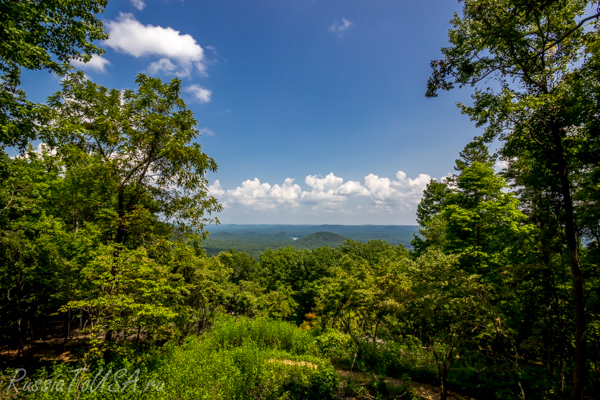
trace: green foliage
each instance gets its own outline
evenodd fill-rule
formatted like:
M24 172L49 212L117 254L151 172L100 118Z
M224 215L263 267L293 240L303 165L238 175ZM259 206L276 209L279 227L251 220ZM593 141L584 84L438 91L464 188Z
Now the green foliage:
M540 2L471 0L464 3L461 15L455 15L449 35L450 46L442 49L444 59L431 62L433 73L428 82L427 96L436 96L438 91L469 84L475 87L472 106L458 105L477 125L485 127L484 141L489 142L497 138L501 141L500 156L508 165L507 175L511 178L537 230L531 233L536 250L526 263L532 268L546 269L544 284L538 287L545 295L549 311L545 317L561 326L561 339L554 341L551 333L544 334L545 347L561 342L558 360L551 361L550 350L545 361L549 366L549 376L554 375L557 367L556 386L565 391L565 358L573 360L574 370L571 399L583 398L588 365L588 341L586 334L590 314L585 300L594 289L583 281L587 274L596 275L596 266L583 264L580 236L595 229L597 219L587 217L597 210L592 181L598 173L598 147L598 120L597 109L600 81L598 73L599 38L598 33L600 12L590 7L593 2L579 0ZM551 280L565 272L553 260L566 254L571 276L572 309L559 311L562 300L550 300L564 287ZM575 330L568 333L564 325L565 318L571 320ZM531 306L527 298L521 306L524 310ZM527 311L527 319L534 313ZM525 336L533 333L526 330ZM566 343L575 343L574 348Z
M159 264L150 258L144 249L130 250L117 245L99 246L90 260L81 270L81 286L75 296L78 300L71 301L61 308L63 312L69 309L80 309L89 314L93 341L101 343L103 338L110 344L114 336L127 337L142 330L156 341L170 336L176 331L175 322L183 311L184 300L189 289L179 276L171 274L167 266ZM102 350L92 347L91 352Z
M98 197L71 204L69 212L77 215L99 214L109 219L105 223L107 239L135 247L150 241L157 232L158 214L181 234L191 236L202 231L205 223L216 221L205 216L221 210L217 200L207 193L208 182L203 173L218 170L215 161L202 152L200 144L194 141L198 134L197 122L180 97L180 81L175 79L165 85L159 79L140 75L136 78L137 92L127 90L123 93L115 89L108 90L86 79L82 73L67 75L63 82L63 89L48 100L52 110L48 117L50 122L45 131L52 145L56 146L70 173L67 180L74 179L87 181L83 191L92 188Z
M231 282L238 283L241 281L248 281L257 279L258 266L258 262L248 254L243 252L238 252L232 249L228 252L221 252L218 256L222 264L233 271L231 278Z
M87 60L102 51L91 43L106 38L96 14L103 10L105 1L66 2L25 0L0 3L0 145L17 145L23 153L13 160L0 150L0 346L18 350L19 356L39 338L71 339L73 318L82 324L76 332L87 355L82 362L94 368L141 368L141 383L164 382L163 391L50 393L40 390L22 396L30 398L322 399L347 396L370 398L410 397L406 379L442 385L442 400L451 388L479 398L555 398L593 396L600 386L600 265L599 146L600 70L598 20L586 1L466 0L461 14L455 16L443 60L434 61L427 95L469 84L475 87L473 106L459 105L486 133L465 146L456 162L457 175L429 183L416 213L419 226L411 254L402 244L414 231L413 227L323 226L316 234L311 226L230 227L206 240L206 226L222 208L208 192L207 172L218 168L197 142L197 122L181 98L181 83L137 75L137 90L117 91L89 82L82 73L67 73L46 107L30 103L19 87L20 68L47 69L64 75L69 59ZM374 376L341 385L333 366ZM500 139L498 154L508 167L500 174L494 173L495 156L487 148L494 138ZM66 376L70 367L61 364L38 372L35 379ZM48 142L36 152L25 144L36 136ZM383 375L405 379L395 390ZM62 333L47 331L62 324ZM480 85L489 78L498 85Z
M207 335L206 343L216 349L227 349L241 346L246 342L252 342L261 349L273 349L282 350L292 354L310 354L315 356L319 354L314 337L309 332L300 329L296 326L290 323L260 318L255 320L251 320L247 318L236 318L228 316L217 321Z
M442 211L442 216L446 222L446 239L444 248L451 253L460 255L463 265L475 273L483 274L484 270L506 264L506 253L510 251L510 244L515 242L522 236L528 234L532 227L525 225L526 217L518 208L519 202L514 194L502 192L506 185L503 178L494 173L492 165L473 162L471 166L465 168L456 179L457 188L448 195L445 206Z
M27 398L36 399L128 399L132 398L155 399L334 399L337 392L339 377L328 362L307 352L314 351L314 340L306 333L291 325L279 322L263 320L255 321L230 319L221 321L215 328L198 339L191 336L182 346L172 343L166 346L159 352L155 352L140 363L131 358L120 358L109 364L99 363L86 372L81 374L72 391L38 391L29 393ZM49 371L41 370L33 377L32 382L42 379L65 380L70 385L73 375L70 367L64 364L55 366ZM109 374L109 382L102 387L102 379L109 369L115 372L123 368L127 371L122 379L113 381L113 374ZM135 369L139 369L138 380L125 387L124 383L129 380L135 381ZM111 392L108 387L118 381L120 390ZM90 380L94 384L85 386L85 380ZM99 370L100 378L92 381ZM304 349L295 339L307 345ZM94 392L91 387L98 388Z
M2 315L0 326L0 337L7 343L21 351L32 331L41 332L44 324L55 310L68 299L73 289L75 274L72 264L68 261L74 238L63 221L55 216L50 204L54 187L60 179L59 164L52 158L39 156L29 150L27 158L3 159L3 176L5 184L0 189L0 196L3 206L0 212L0 288L3 294L0 298L0 308Z
M94 54L102 54L103 50L92 43L97 40L102 40L108 38L103 29L103 24L95 15L104 11L107 0L74 1L62 0L49 1L23 0L21 1L4 1L0 3L0 77L0 146L17 146L25 149L28 140L33 139L37 136L35 121L38 107L27 100L24 92L19 89L21 68L36 70L47 69L60 74L65 71L70 60L75 59L89 61Z

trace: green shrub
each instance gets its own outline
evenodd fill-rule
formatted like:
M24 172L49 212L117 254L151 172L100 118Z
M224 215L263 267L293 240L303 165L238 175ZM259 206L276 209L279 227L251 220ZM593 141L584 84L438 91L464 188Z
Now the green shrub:
M71 391L42 390L18 392L17 397L36 400L73 399L89 400L144 399L158 400L235 399L243 400L334 399L339 385L339 376L328 361L317 356L318 349L312 336L292 325L275 321L226 318L219 321L214 328L200 338L190 337L180 346L176 343L171 343L143 358L122 358L105 366L101 361L84 374ZM23 383L50 380L65 380L68 387L73 375L68 372L76 368L71 364L56 365L48 371L40 370L36 375L21 382L19 388L23 388ZM112 375L102 391L101 379L109 370L114 372L119 369L126 369L118 391L107 390L107 385L114 384ZM13 370L4 375L10 378L15 375ZM125 388L124 383L137 378L134 386L131 381ZM138 368L140 373L132 376ZM97 386L96 390L88 389Z
M255 342L260 349L277 349L286 351L295 354L307 354L318 355L319 351L315 339L309 332L299 329L295 325L285 322L272 320L264 318L253 320L246 318L236 318L229 316L225 316L218 320L210 331L202 339L217 349L225 349L233 347L238 347L248 341Z
M325 356L328 357L338 364L344 365L352 362L355 352L356 354L357 349L349 335L334 329L327 329L318 336L316 338L316 343L320 353Z

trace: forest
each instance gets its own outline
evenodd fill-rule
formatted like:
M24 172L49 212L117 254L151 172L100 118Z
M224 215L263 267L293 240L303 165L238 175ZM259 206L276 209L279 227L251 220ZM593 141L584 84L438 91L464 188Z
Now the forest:
M202 247L206 252L207 256L214 256L223 251L235 250L247 253L258 261L261 253L268 249L275 250L279 248L291 246L297 249L312 249L325 246L336 247L348 239L364 242L371 240L384 240L394 245L401 243L410 248L412 238L417 230L417 226L395 225L349 225L343 226L337 225L239 225L227 224L210 227L210 235L202 243Z
M218 164L200 147L198 122L181 97L181 79L168 81L142 74L132 77L136 90L104 88L69 66L72 59L87 61L103 50L93 43L108 38L100 18L107 0L1 0L0 5L0 361L2 398L53 399L427 399L427 387L438 398L517 399L595 399L600 387L600 2L585 0L463 0L461 15L455 15L440 59L432 61L430 79L422 84L427 97L469 86L473 91L472 104L457 104L482 132L457 155L452 177L429 182L417 210L418 229L409 247L382 240L346 240L334 247L265 249L256 257L229 248L209 256L203 245L223 206L208 191L206 172L217 172ZM21 69L50 71L61 77L61 89L42 103L31 101L21 87Z

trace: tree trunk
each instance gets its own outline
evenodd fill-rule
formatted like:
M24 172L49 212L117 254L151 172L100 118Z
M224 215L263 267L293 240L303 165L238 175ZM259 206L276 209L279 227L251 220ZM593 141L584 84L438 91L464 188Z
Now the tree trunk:
M555 155L559 170L560 178L561 192L563 200L565 231L569 256L569 261L573 286L573 291L575 311L575 342L576 346L575 365L573 379L573 387L571 393L571 400L579 400L583 398L583 390L585 383L585 371L587 359L585 333L586 329L585 316L585 302L583 292L583 276L581 268L581 263L579 255L573 203L567 165L564 155L561 133L559 128L555 126L552 130L555 149Z

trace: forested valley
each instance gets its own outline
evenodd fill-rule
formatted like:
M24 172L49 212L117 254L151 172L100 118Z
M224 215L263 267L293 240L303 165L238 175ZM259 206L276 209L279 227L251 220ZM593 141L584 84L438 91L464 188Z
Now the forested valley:
M422 83L428 97L465 86L473 87L473 103L458 105L483 132L457 154L453 177L429 183L416 213L419 229L410 248L382 240L347 240L337 247L267 249L256 258L231 249L209 257L202 245L223 207L208 191L207 172L217 172L217 162L202 151L197 120L181 98L181 80L167 81L141 74L134 78L136 89L123 91L102 87L68 65L71 59L87 60L103 51L92 42L108 38L98 17L107 1L1 0L0 9L0 365L2 372L1 398L56 399L418 399L427 386L442 400L459 394L479 399L595 399L600 393L600 41L598 1L552 0L463 0L461 15L454 18L442 59L433 61L430 80ZM48 70L62 77L62 89L42 104L30 101L20 86L21 69Z

